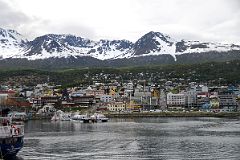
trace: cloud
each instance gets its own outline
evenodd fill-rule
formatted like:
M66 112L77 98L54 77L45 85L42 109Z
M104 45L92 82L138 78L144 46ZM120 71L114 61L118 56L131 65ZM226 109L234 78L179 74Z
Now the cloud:
M49 24L49 31L53 33L62 34L72 34L78 36L84 37L86 38L95 39L96 37L96 35L94 29L88 26L84 26L83 24L77 24L73 22L64 22L67 23L63 25L61 24Z
M0 0L0 23L1 27L12 28L16 28L21 25L30 21L30 18L23 13L12 8L9 4L4 2L5 1Z
M231 43L236 42L240 42L240 12L240 0L150 0L75 0L71 0L71 4L66 0L9 0L6 2L0 0L0 16L5 18L0 18L0 27L14 28L24 35L31 38L45 34L51 33L68 34L73 34L93 39L107 38L112 39L128 39L134 42L144 34L150 31L156 31L168 34L174 38L179 39L199 40L206 41L227 42Z
M163 1L153 0L143 1L145 0L141 0L142 7L139 12L139 16L142 17L142 22L144 27L142 28L145 32L151 30L159 31L170 35L177 38L189 39L206 41L229 42L240 42L240 35L239 31L240 23L240 1L238 0L176 0Z
M18 31L19 33L28 38L32 38L40 33L37 32L40 29L37 27L41 27L40 28L46 24L46 20L45 22L39 18L31 16L29 16L20 10L17 9L16 4L12 1L5 2L2 0L0 0L0 27L2 28L9 29L13 29Z

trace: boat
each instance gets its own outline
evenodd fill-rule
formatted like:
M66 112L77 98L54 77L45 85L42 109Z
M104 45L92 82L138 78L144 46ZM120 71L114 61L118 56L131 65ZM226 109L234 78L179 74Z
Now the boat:
M63 111L59 110L58 111L54 113L53 118L52 116L51 121L70 121L71 120L70 115L64 113Z
M13 122L11 118L12 117L0 117L0 159L9 160L16 159L16 156L23 146L24 132L24 126L22 122Z
M99 113L95 113L95 114L91 116L91 119L93 123L96 122L108 122L109 118L108 118L104 115Z
M12 121L27 121L28 119L27 114L24 112L11 112L8 114L9 115L7 116L12 118Z
M79 121L85 123L89 123L91 119L87 114L85 115L83 115L77 114L73 116L72 119L73 120Z

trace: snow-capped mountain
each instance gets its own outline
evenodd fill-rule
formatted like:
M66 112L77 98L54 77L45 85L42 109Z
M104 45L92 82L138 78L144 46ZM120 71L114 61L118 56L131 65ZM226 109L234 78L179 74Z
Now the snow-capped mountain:
M154 55L161 55L166 54L170 55L174 58L175 62L177 59L176 55L179 55L189 53L205 53L214 51L217 52L226 52L235 50L239 50L240 52L240 47L239 45L229 44L224 44L207 42L193 41L188 41L184 40L178 41L172 38L168 35L163 34L159 32L149 32L139 39L134 45L134 53L132 56L134 57Z
M17 31L13 30L7 30L0 28L0 59L4 59L6 58L13 57L18 54L22 53L27 47L27 43L28 43L27 39L26 39L20 34Z
M65 58L72 56L74 57L79 56L88 56L103 60L108 59L113 59L122 54L128 51L133 45L134 44L129 41L125 40L112 40L114 41L106 40L94 41L80 37L77 37L73 35L63 35L50 34L35 38L33 41L28 42L28 47L27 49L24 53L13 56L11 57L16 58L26 58L30 60L43 59L55 57L56 58L66 57Z
M150 55L154 55L169 54L173 56L175 59L176 41L169 36L167 35L165 35L159 32L155 32L151 31L140 38L134 45L134 51L132 56L136 57Z
M12 30L6 30L0 28L0 59L13 58L27 58L28 60L32 60L52 58L85 57L92 57L101 60L111 60L115 59L143 57L147 56L170 55L177 61L177 56L188 53L205 53L214 51L219 53L233 51L240 51L240 46L232 44L224 44L207 42L193 41L180 40L180 41L174 39L169 36L159 32L154 32L152 31L146 34L134 43L127 40L103 40L95 41L85 38L79 37L72 35L65 35L49 34L38 37L31 41L29 41L16 31Z

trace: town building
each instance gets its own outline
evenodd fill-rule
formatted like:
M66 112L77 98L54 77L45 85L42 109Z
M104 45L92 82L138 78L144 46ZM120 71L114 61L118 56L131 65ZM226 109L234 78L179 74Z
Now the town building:
M170 93L167 94L167 107L170 108L184 108L185 106L185 95L183 94L178 93L180 94L174 94L170 92Z
M112 102L113 100L113 96L111 95L101 95L100 97L100 101L103 102Z
M123 102L110 102L112 103L108 103L107 108L109 111L117 112L121 111L125 111L126 109L126 104Z
M218 95L219 101L219 105L221 109L225 109L224 108L230 111L231 110L236 110L238 105L237 102L237 95L234 94L234 93L227 91L222 91L224 92L220 92Z
M96 102L96 101L94 96L92 95L90 96L72 96L71 98L73 103L78 104L80 106L91 106L97 103Z

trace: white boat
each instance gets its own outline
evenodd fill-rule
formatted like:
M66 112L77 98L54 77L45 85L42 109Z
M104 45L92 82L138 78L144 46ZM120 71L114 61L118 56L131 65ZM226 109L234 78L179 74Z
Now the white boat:
M90 118L87 114L83 115L77 114L73 116L72 119L73 120L81 121L81 122L85 123L89 123L91 119Z
M58 111L54 113L53 118L52 116L51 121L70 121L71 120L70 115L64 113L63 111L59 110Z
M109 118L108 118L104 115L103 114L95 113L95 114L91 116L92 123L93 122L108 122Z
M10 112L8 115L8 117L11 117L13 121L27 121L28 120L27 115L25 112Z

